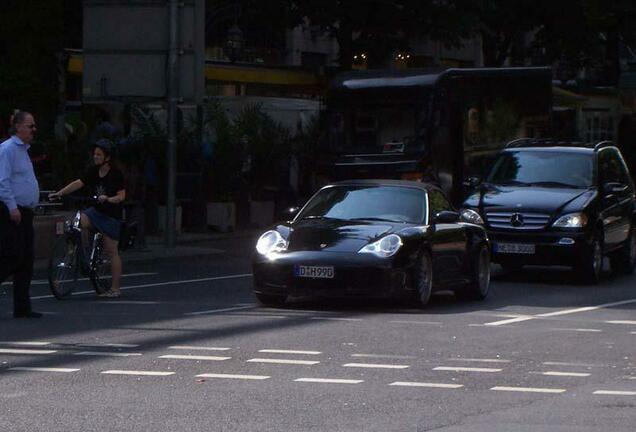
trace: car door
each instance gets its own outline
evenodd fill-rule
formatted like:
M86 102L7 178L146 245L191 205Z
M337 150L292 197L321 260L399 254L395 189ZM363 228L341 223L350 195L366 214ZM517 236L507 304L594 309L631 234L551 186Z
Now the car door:
M431 243L432 252L434 281L443 282L448 282L461 279L462 275L461 269L463 260L466 253L466 232L463 226L458 223L439 223L435 221L435 215L443 211L455 211L441 191L433 189L429 191L428 195L429 201L429 218L433 228L432 245Z
M613 249L628 238L632 215L634 190L622 158L616 149L610 147L599 151L599 173L602 198L602 215L605 249ZM611 184L615 186L611 191L606 188Z

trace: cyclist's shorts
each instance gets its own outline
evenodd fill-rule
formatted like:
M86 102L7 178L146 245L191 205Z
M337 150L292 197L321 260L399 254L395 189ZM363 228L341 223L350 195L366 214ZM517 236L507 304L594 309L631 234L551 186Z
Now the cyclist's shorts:
M93 207L90 207L83 212L89 219L94 227L106 236L114 240L119 241L121 228L121 221L111 217L97 210Z

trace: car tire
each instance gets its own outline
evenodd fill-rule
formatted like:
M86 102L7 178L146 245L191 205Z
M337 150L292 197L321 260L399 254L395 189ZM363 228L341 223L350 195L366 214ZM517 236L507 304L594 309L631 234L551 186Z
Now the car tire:
M481 244L475 257L473 258L471 279L467 285L461 290L457 292L458 296L463 299L470 300L483 300L488 296L490 288L490 276L491 260L489 250L487 246Z
M596 231L591 243L581 257L582 262L575 266L575 272L583 284L596 284L599 282L603 266L603 255L602 251L603 243L602 236L599 231Z
M630 230L630 236L619 251L615 252L610 258L611 267L614 272L622 274L633 274L636 267L636 227Z
M433 269L431 256L429 252L425 251L420 256L417 264L414 269L413 279L413 283L420 306L426 306L430 299L432 293L433 273Z
M259 303L264 306L271 306L276 307L284 305L286 300L287 296L283 295L274 295L270 294L254 293Z

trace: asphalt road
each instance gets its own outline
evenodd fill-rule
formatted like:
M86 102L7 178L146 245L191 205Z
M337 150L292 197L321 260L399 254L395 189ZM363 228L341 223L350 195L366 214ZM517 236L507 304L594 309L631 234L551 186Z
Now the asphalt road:
M39 273L33 286L34 308L46 314L41 320L15 320L10 317L10 296L0 294L0 431L442 431L483 432L487 431L634 432L636 423L636 276L615 277L608 274L597 287L577 284L566 269L533 268L518 274L496 274L491 297L483 302L458 302L451 294L436 295L424 310L405 303L350 301L319 302L299 298L283 309L258 307L250 291L249 242L227 240L213 245L227 252L211 257L125 266L123 299L96 299L87 282L80 284L74 297L61 303L50 297Z

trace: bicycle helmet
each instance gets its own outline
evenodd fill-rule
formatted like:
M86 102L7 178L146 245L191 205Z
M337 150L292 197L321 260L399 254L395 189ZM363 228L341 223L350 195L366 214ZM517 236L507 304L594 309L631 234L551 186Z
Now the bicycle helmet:
M115 151L115 146L113 142L111 140L107 139L100 139L95 142L93 148L99 148L103 151L106 156L112 156Z

